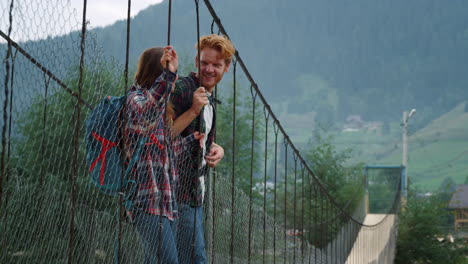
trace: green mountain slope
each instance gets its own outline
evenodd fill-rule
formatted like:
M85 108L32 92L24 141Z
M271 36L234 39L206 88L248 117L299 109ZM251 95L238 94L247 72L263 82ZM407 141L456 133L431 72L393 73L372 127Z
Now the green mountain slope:
M291 113L317 112L322 121L335 122L343 121L348 115L355 114L361 115L367 120L396 121L404 110L418 108L418 117L413 124L422 129L430 120L448 111L461 102L468 99L468 18L468 2L460 0L446 1L431 0L419 1L392 0L378 1L365 0L344 2L335 0L298 0L293 3L285 1L259 1L239 0L235 1L212 1L213 6L261 90L270 102L279 101L284 102L284 93L288 92L287 111ZM154 5L139 13L132 21L130 58L133 66L142 49L155 45L164 45L167 40L167 0L161 4ZM189 1L173 1L172 44L189 57L193 56L196 33L195 4ZM95 30L106 51L123 61L125 53L125 22L121 21L111 26ZM201 34L210 33L211 18L201 0L200 4ZM316 93L311 98L309 90L324 85L337 96L328 96Z
M286 106L284 110L291 114L316 113L315 117L320 121L335 123L342 122L350 115L361 115L364 119L396 122L404 110L418 108L418 117L413 124L418 128L423 128L429 122L468 98L468 15L468 2L463 0L442 1L436 0L390 0L376 1L368 0L350 1L328 0L266 1L239 0L235 1L212 1L213 6L259 87L272 106L276 108L279 101ZM146 48L167 43L167 0L142 11L131 20L130 41L130 68L134 68L139 54ZM192 58L194 53L193 45L196 41L195 5L193 1L173 1L171 33L171 43L186 57ZM106 54L124 64L126 37L126 21L119 21L112 25L92 30ZM35 43L29 51L40 50L51 42L77 46L78 31L69 35ZM200 1L200 27L202 35L210 33L212 19L204 4ZM62 69L68 68L70 60L64 56L64 62L54 61ZM43 64L48 64L42 52L38 56ZM274 109L277 113L284 109Z
M409 139L409 155L408 172L412 183L431 189L438 187L444 179L450 177L457 183L463 183L468 174L468 111L464 112L466 103L462 103L452 110L439 118L433 121L427 126L413 134ZM382 161L397 164L401 159L401 153L393 153Z
M468 176L468 102L463 102L447 113L432 121L422 129L417 130L412 123L417 114L410 119L409 126L409 150L408 173L411 183L433 191L438 188L444 179L451 177L456 183L463 183ZM370 165L402 165L402 136L403 130L399 122L392 122L386 132L382 127L375 130L369 129L365 126L354 131L326 132L334 135L334 143L338 150L353 149L352 162L364 162ZM300 143L306 142L303 138L297 137Z

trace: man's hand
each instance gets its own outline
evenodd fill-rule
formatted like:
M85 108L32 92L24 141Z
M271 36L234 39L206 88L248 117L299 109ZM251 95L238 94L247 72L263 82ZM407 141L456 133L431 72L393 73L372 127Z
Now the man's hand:
M167 46L165 47L164 48L164 52L162 56L160 61L163 67L166 68L168 65L168 70L175 73L177 71L178 67L178 57L176 52L171 46Z
M204 87L200 87L194 92L193 96L191 110L194 114L198 116L199 115L202 108L209 103L208 97L207 97L205 88Z
M205 135L204 133L201 133L197 131L193 133L195 140L199 141L199 145L201 149L203 146L203 139Z
M205 158L207 163L209 167L213 168L214 167L219 163L224 156L224 149L220 146L213 142L210 148L210 150L208 154Z

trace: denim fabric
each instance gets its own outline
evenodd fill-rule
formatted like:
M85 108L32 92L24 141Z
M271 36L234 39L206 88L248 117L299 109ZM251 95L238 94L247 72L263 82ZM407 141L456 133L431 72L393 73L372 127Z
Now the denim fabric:
M139 212L135 218L135 225L144 249L145 259L145 264L156 263L179 264L175 236L175 231L176 223L163 216L147 214L143 212ZM158 255L158 250L160 251Z
M207 263L205 248L203 225L203 212L202 207L193 207L187 204L179 204L179 218L177 222L177 246L180 263L187 264L202 264ZM195 229L195 242L193 239L194 231ZM195 224L195 215L196 217L196 227Z

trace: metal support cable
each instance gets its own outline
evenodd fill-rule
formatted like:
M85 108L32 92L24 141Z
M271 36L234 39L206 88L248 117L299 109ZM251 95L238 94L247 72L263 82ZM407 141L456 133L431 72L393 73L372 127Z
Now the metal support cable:
M6 177L6 151L7 139L6 135L8 115L8 110L9 100L9 87L10 61L12 53L12 45L9 41L5 58L5 79L4 83L5 89L5 95L3 107L2 137L1 141L2 143L1 157L0 166L0 209L2 204L3 185L3 181ZM12 29L12 24L13 18L12 14L14 5L14 0L11 0L10 5L9 16L9 20L8 37L10 36Z
M301 222L301 230L304 231L305 229L304 225L305 219L305 178L303 165L301 163L301 172L302 172L301 176L302 186L301 184L302 189L302 193L301 198L302 196L301 203L302 207ZM305 238L305 234L302 235L303 239L301 249L301 262L304 263L304 255L305 245L304 240L306 240Z
M320 230L317 224L313 224L314 230L314 236L312 239L312 243L314 246L314 263L317 263L318 259L318 255L317 252L319 245L318 241L319 235ZM314 223L318 222L320 210L318 209L319 201L317 189L317 185L313 185L314 199L315 202L314 207L313 213ZM310 224L310 229L312 229L312 225L311 224L312 222L308 223Z
M203 86L201 71L200 56L201 56L200 39L200 28L199 5L199 0L194 0L195 4L196 12L196 16L197 38L197 60L198 72L199 86ZM197 210L195 210L194 213L194 223L193 228L192 245L193 243L192 252L192 263L195 263L195 258L196 238L196 234L195 230L197 225ZM203 152L199 149L198 148L197 155L197 162L198 166L201 166L203 157L201 157L200 152ZM199 122L198 131L202 132L202 122L201 120ZM199 118L202 119L203 107L201 111L200 110ZM200 169L197 169L197 178L199 178Z
M268 147L268 126L269 118L270 116L268 110L267 112L265 106L263 109L265 121L265 135L264 156L264 175L263 194L264 192L263 199L263 252L262 257L263 263L265 263L266 243L266 214L267 208L266 208L267 186L267 177Z
M212 234L211 241L211 263L214 264L215 262L215 242L214 244L215 239L216 221L216 203L213 201L216 201L216 167L215 167L211 169L213 177L212 178L212 202L213 200L212 209L212 217L211 221L212 225L211 236ZM218 91L217 86L216 84L214 91L214 97L217 98L218 96ZM211 26L211 34L214 34L214 21L213 19ZM214 142L217 142L216 131L217 131L215 128L214 133ZM214 104L213 106L214 108L214 112L218 112L217 111L218 104Z
M309 233L309 241L314 247L314 263L317 263L317 243L314 243L315 240L317 235L317 231L316 228L312 229L312 222L316 223L317 221L317 216L318 210L312 210L312 203L313 201L317 201L317 194L315 185L309 185L311 189L310 188L309 195L309 223L308 227ZM311 263L311 258L312 252L310 252L309 257L309 263ZM311 198L314 197L314 200ZM313 226L316 227L316 225ZM313 233L313 238L312 236Z
M250 92L251 90L252 100L252 119L251 140L251 157L250 164L251 168L250 173L250 181L249 202L249 213L248 240L248 263L250 263L251 253L251 244L252 236L251 238L252 228L252 202L253 182L254 160L254 153L255 131L255 117L256 97L257 99L256 94L253 90L251 85Z
M284 216L284 263L286 263L287 259L287 196L287 177L288 171L287 173L288 167L288 142L286 138L283 138L284 147L285 155L285 159L284 164L285 162L284 177L284 210L283 208Z
M232 118L233 116L232 123L232 165L231 196L232 194L231 201L231 231L230 252L230 264L234 263L234 228L235 206L235 170L236 136L236 99L237 91L236 80L236 76L237 60L235 60L231 63L233 63L233 105Z
M164 123L163 133L165 141L164 142L169 160L173 160L171 149L172 149L169 144L169 140L167 140L171 138L171 128L169 119L168 119L167 112L166 113L163 119ZM162 235L163 227L163 218L161 217L159 218L158 237L159 239L157 251L157 262L161 264L163 260L161 259L163 239ZM171 28L172 6L172 0L169 0L168 3L167 39L167 46L170 46L171 42ZM164 99L165 101L165 107L164 111L167 111L167 109L170 91L172 90L172 87L169 87L169 77L170 76L166 75L166 87ZM168 165L170 173L174 169L171 161ZM163 199L160 199L160 205L162 209ZM166 67L169 71L169 62L167 62Z
M5 95L3 109L2 135L2 140L1 138L2 146L0 166L0 209L2 203L3 183L3 179L6 178L6 148L7 142L6 134L8 115L7 111L9 102L9 87L10 60L12 52L12 43L8 42L7 52L5 58L5 79L4 83L5 89ZM8 37L10 36L12 29L12 22L13 18L12 13L14 5L14 0L11 0L10 5L9 16L9 20Z
M277 201L277 174L278 154L278 134L279 130L277 125L275 120L275 122L273 122L273 126L275 135L275 149L274 153L275 155L274 161L275 159L274 166L274 215L273 220L274 218L274 225L273 223L274 228L273 241L273 263L276 263L276 227Z
M50 76L47 76L44 72L44 84L45 88L44 95L43 119L43 128L42 126L43 132L41 142L41 153L45 154L46 148L46 135L47 119L47 115L48 95L48 90L50 82ZM40 172L40 186L42 187L44 183L44 179L45 175L44 174L43 168L41 165Z
M117 217L116 244L116 251L114 257L116 263L122 263L122 229L123 207L124 199L123 195L119 195L118 199L117 210ZM126 35L125 63L124 68L124 88L123 86L124 95L127 95L129 85L128 76L129 58L131 26L131 0L128 0L127 5L127 12ZM122 120L121 121L119 117L119 132L121 135L126 134L123 131L127 123L127 115L125 114L121 116ZM123 139L119 143L120 148L123 150L122 153L126 153L126 146ZM120 183L121 184L120 188L123 193L123 186L124 168L122 168ZM126 107L126 99L123 104L123 109L127 108Z
M81 120L81 104L77 102L75 109L75 128L73 142L74 149L73 154L71 177L71 196L69 232L68 249L68 264L72 263L73 252L74 246L74 233L75 227L74 222L75 210L75 206L77 198L77 188L76 184L78 169L79 141L80 128ZM80 60L79 73L78 94L78 98L82 98L81 97L83 85L85 44L86 32L86 18L87 0L84 0L83 5L83 12L82 25L81 38L80 49L81 53Z
M297 187L297 156L294 152L293 154L294 164L294 179L293 204L293 228L295 235L293 236L294 240L293 245L294 245L293 258L293 263L297 262L296 261L296 249L295 251L296 245L296 220L297 206L296 208L297 202L296 204L297 198L297 191L296 193Z
M10 97L9 102L11 102L9 105L9 112L8 131L8 139L11 139L12 127L12 116L14 88L15 67L15 63L18 52L17 48L14 53L11 57L12 64L11 65L11 72L10 93ZM10 158L11 152L11 140L8 140L7 151L7 160L11 159Z
M317 242L321 244L318 244L323 248L324 245L322 243L324 236L324 230L323 226L316 223L317 228L318 226L319 238ZM320 202L320 208L319 206L320 214L318 218L319 219L323 219L324 213L324 198L322 195L320 198L319 196ZM323 262L323 258L322 249L320 252L320 261ZM318 185L317 188L319 188Z
M12 112L14 88L15 67L15 63L18 50L15 50L15 54L11 56L12 65L11 63L10 93L9 106L8 120L7 153L6 158L8 164L10 160L11 150L11 144L12 122ZM9 196L8 189L6 189L5 194L5 199L3 200L4 208L7 208L9 200ZM10 170L8 169L2 184L7 185L10 177ZM7 228L8 214L3 214L4 222L5 223L4 228ZM2 204L0 200L0 208ZM5 234L7 232L4 230ZM0 191L1 193L1 186ZM1 213L0 216L1 218Z

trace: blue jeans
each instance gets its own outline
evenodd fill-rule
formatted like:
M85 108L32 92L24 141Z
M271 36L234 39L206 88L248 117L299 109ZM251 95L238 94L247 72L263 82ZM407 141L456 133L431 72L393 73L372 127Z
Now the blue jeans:
M203 211L202 207L192 207L187 204L179 204L179 218L177 222L177 246L179 259L182 264L202 264L207 263L205 248L203 225ZM196 227L194 217L196 214ZM194 239L194 230L195 232L195 242Z
M151 215L140 211L136 216L135 221L136 228L143 246L145 259L144 264L157 263L177 264L179 263L178 259L175 236L175 231L176 223L163 216L155 215Z

